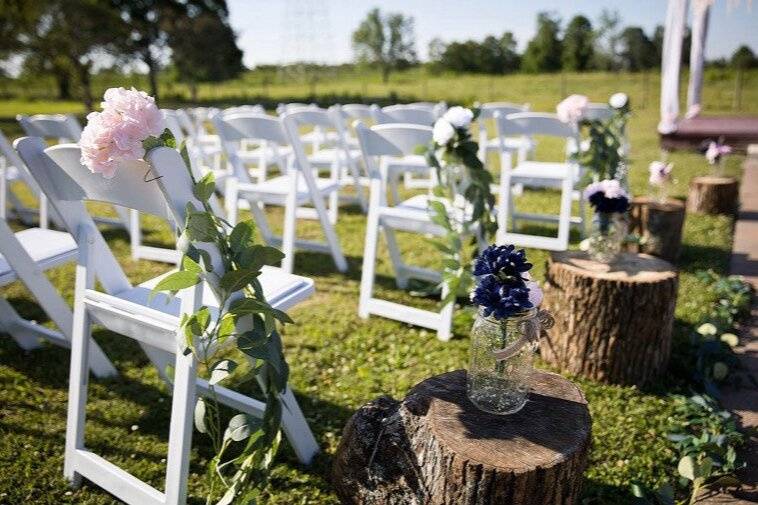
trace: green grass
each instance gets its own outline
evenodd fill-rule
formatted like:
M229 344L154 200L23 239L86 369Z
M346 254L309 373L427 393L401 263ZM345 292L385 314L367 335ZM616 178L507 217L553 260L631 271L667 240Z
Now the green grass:
M298 253L295 272L316 279L316 295L290 312L297 323L284 330L286 353L292 369L291 383L323 451L310 468L298 464L287 444L278 459L267 504L336 503L329 480L330 463L346 420L360 405L384 393L401 398L412 385L431 375L466 366L471 315L459 310L454 323L456 338L447 343L438 342L431 332L374 316L366 321L357 317L357 302L366 218L353 207L344 207L336 228L351 269L345 274L337 273L327 255ZM663 435L674 407L665 395L683 388L689 375L685 337L712 301L694 272L707 267L725 273L731 248L732 220L724 217L687 216L676 317L674 357L669 375L647 390L604 385L576 378L588 398L593 420L593 445L584 488L586 503L630 503L629 482L636 479L652 487L671 477L673 452ZM73 492L62 477L68 369L68 351L49 345L25 354L8 337L0 340L0 503L66 504L113 504L113 498L90 483ZM91 381L86 444L157 488L162 488L170 405L166 388L133 341L101 330L94 335L122 373L118 379ZM459 101L505 99L532 103L535 110L552 110L560 94L559 76L428 78L424 85L412 74L395 76L390 85L402 93ZM651 78L646 107L637 107L630 126L632 148L631 181L636 194L646 191L647 164L659 156L657 133L657 78ZM642 76L595 74L569 77L566 91L586 93L594 100L604 100L612 91L629 90L634 104L642 105ZM166 265L130 259L126 232L109 230L106 237L133 282L141 282L167 269ZM691 153L673 153L676 183L672 194L683 198L690 178L709 170L701 156ZM378 295L422 307L434 308L435 300L415 298L395 288L386 252L380 251ZM191 503L201 503L204 490L202 471L212 453L201 435L195 434L190 483ZM0 117L11 118L18 112L83 111L76 103L14 101L0 103ZM3 293L24 316L45 322L46 318L21 283L4 288ZM727 79L705 84L707 112L729 112L732 82ZM401 236L402 251L420 264L435 264L433 247L416 237ZM556 204L555 193L530 191L516 203L528 209L543 209ZM75 269L69 265L52 271L51 278L71 303ZM169 246L172 242L167 227L146 218L146 241ZM540 278L544 273L545 251L528 251ZM758 113L758 97L752 89L743 112ZM303 89L270 87L270 95L294 96ZM301 224L302 235L317 237L320 233L314 223ZM727 171L739 176L739 157L730 158ZM329 84L335 92L356 85L348 81ZM558 147L542 144L538 156L544 156ZM270 211L273 222L281 223L282 212Z

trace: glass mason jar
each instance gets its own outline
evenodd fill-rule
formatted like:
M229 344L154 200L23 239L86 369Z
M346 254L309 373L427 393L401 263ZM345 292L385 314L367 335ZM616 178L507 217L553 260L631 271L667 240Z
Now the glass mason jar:
M622 250L623 243L628 231L628 223L625 213L616 213L596 212L592 224L592 231L587 243L589 256L594 260L603 263L609 263L613 261Z
M479 409L493 414L504 415L518 412L526 403L534 355L542 328L552 327L552 319L547 312L531 308L501 320L483 316L481 310L473 325L471 333L471 346L467 385L467 396Z

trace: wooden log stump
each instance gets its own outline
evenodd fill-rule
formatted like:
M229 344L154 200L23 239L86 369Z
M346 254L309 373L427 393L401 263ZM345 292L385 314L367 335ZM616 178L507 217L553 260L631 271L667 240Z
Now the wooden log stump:
M333 484L343 504L408 505L479 505L498 504L543 505L578 504L583 472L586 465L591 433L591 419L584 396L576 386L557 374L537 371L532 375L530 396L524 408L515 414L499 416L478 410L466 397L466 371L458 370L427 379L414 387L402 402L386 397L378 398L359 409L347 423L333 464Z
M671 264L661 259L645 254L623 253L613 264L603 264L592 260L583 252L568 251L551 253L547 266L543 306L554 316L555 324L540 341L540 351L543 359L568 373L582 375L602 382L630 385L643 385L665 370L668 364L678 282L677 272Z
M664 202L658 202L648 197L636 197L631 201L630 218L630 231L641 237L639 252L653 255L675 264L678 259L681 250L682 234L685 217L685 204L677 199L668 199Z
M709 176L694 177L690 183L690 187L687 202L687 212L707 214L735 214L738 208L739 190L737 179L731 177Z

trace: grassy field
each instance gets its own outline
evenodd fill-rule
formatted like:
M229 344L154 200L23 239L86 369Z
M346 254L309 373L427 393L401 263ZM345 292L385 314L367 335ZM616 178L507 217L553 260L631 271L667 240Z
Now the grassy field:
M356 315L366 218L354 207L342 208L337 231L351 269L345 274L337 273L326 255L297 253L295 272L315 279L317 294L291 312L297 323L285 329L284 339L292 373L291 382L323 451L310 468L299 465L287 444L279 457L267 504L337 503L329 482L330 462L346 420L360 405L384 393L401 398L413 384L431 375L466 366L471 314L458 310L454 326L456 338L446 344L436 340L433 333L376 317L364 321ZM707 267L725 273L732 240L732 219L725 217L687 216L680 268L681 278L676 314L674 357L669 375L648 389L608 386L576 378L588 398L593 420L593 448L584 488L585 504L630 504L629 483L635 479L652 486L671 478L673 452L664 434L674 407L666 394L685 391L690 371L686 337L712 300L694 273ZM1 338L0 351L0 504L110 504L114 499L91 484L72 491L62 477L68 369L68 352L50 345L26 354L7 338ZM630 125L632 190L639 194L646 192L647 164L660 156L656 130L658 76L625 75L597 74L560 76L460 77L422 77L412 73L395 75L388 86L346 80L316 83L319 101L327 103L342 95L384 96L393 90L400 99L444 99L454 102L508 100L532 103L533 109L552 111L563 92L588 94L592 100L603 101L615 90L629 92L635 112ZM95 336L122 373L116 380L92 380L88 416L87 445L158 488L162 488L170 405L166 387L133 342L100 329ZM16 113L83 111L78 104L37 99L0 102L0 126L10 137L19 133L12 120ZM130 260L126 231L105 229L106 237L133 282L141 282L169 268L163 264ZM674 196L684 197L689 178L709 171L700 154L673 153L675 179ZM434 307L435 300L416 298L395 288L386 252L381 250L378 287L381 296L422 307ZM212 453L203 437L195 434L190 483L191 503L203 503L203 468ZM705 87L706 112L731 112L734 81L711 78ZM16 282L2 291L24 316L42 321L47 319L23 286ZM235 82L214 89L201 89L201 99L209 103L264 94L256 88L244 90ZM400 244L406 255L420 264L434 264L435 252L429 244L405 235ZM267 99L309 99L307 85L268 85ZM528 191L516 204L528 210L556 206L555 194ZM747 77L741 112L758 113L758 73ZM71 302L74 279L74 267L64 266L50 273L53 281ZM146 242L170 246L172 242L168 228L146 218ZM544 273L545 251L528 251L540 279ZM319 236L318 228L310 222L299 225L303 236ZM560 147L543 142L538 151L538 158L557 152ZM731 157L727 171L739 176L740 157ZM273 223L281 223L281 211L269 211Z

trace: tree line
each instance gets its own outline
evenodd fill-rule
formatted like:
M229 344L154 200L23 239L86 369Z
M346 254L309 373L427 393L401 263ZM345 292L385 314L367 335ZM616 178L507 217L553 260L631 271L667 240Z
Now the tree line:
M446 41L435 37L428 46L429 65L432 70L441 71L493 74L505 74L515 72L536 73L566 71L580 72L593 70L616 71L641 71L660 67L662 53L664 29L658 25L650 35L638 26L622 26L618 11L603 10L595 24L584 15L575 15L564 27L561 19L551 12L540 12L537 17L536 32L521 55L517 50L517 41L511 31L504 31L501 36L489 35L482 40ZM353 43L357 62L371 64L381 68L385 83L391 71L418 63L412 17L397 13L384 15L376 8L371 10L353 34ZM741 46L734 54L730 62L722 61L713 62L724 66L728 64L741 69L757 66L756 58L748 46ZM683 41L682 64L688 64L691 36L688 28Z
M122 66L140 62L147 70L152 95L159 98L158 72L170 62L180 80L188 84L194 96L198 83L221 81L235 77L243 70L242 53L236 43L236 37L229 23L226 0L0 0L0 60L12 57L21 58L22 72L33 75L44 74L54 77L59 99L71 99L76 92L89 110L93 109L92 76L99 62L112 61L113 66Z

